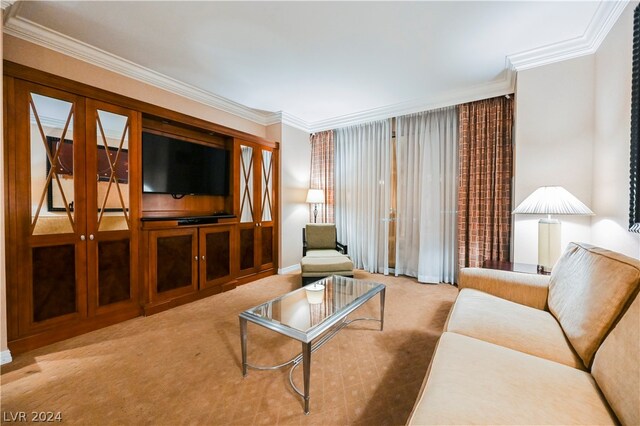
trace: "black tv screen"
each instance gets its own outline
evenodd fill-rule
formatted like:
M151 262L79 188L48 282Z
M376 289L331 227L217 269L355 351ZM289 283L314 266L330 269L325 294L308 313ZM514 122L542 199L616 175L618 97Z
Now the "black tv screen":
M228 195L229 181L229 154L225 149L193 143L169 137L146 132L142 133L143 192L182 195Z

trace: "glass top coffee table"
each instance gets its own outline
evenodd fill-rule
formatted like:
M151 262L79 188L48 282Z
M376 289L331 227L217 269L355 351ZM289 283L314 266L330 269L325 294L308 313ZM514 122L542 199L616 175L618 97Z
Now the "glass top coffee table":
M311 354L334 336L339 330L356 321L367 320L380 321L380 330L383 331L384 317L385 285L341 276L331 276L245 311L239 315L241 338L242 360L242 374L246 377L248 368L271 370L290 366L289 380L292 387L304 400L304 413L309 414L309 401ZM275 366L260 366L252 365L247 362L247 322L254 323L299 341L302 343L302 352L291 360ZM379 295L380 307L380 318L362 318L348 319L347 316L376 295ZM293 382L293 372L301 362L303 366L304 391L300 391Z

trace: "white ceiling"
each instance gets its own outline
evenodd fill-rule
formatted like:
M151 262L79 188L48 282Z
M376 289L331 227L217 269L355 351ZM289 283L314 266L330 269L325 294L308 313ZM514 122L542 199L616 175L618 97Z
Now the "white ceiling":
M539 2L517 1L487 2L216 2L87 2L55 1L51 2L19 2L12 19L44 27L156 72L160 77L211 96L213 105L219 96L252 109L282 113L309 130L331 127L354 120L409 112L507 93L513 90L512 64L520 69L586 53L592 53L622 10L626 2ZM5 32L19 36L10 19L5 25Z

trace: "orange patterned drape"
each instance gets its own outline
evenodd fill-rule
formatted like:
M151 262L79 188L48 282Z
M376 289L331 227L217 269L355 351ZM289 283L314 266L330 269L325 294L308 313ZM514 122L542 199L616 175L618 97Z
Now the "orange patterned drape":
M458 223L459 267L480 267L485 260L509 261L510 255L513 158L512 153L513 97L508 98L503 96L459 105L459 164Z
M314 133L310 136L311 149L311 162L310 189L324 189L325 203L317 205L318 209L318 223L334 223L334 132L331 130ZM314 206L310 204L309 208L310 218L310 222L313 222L313 210Z

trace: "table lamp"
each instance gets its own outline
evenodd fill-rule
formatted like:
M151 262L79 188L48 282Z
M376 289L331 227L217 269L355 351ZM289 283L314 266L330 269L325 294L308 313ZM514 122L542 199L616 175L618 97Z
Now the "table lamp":
M307 194L306 203L314 203L314 223L318 222L317 221L317 215L318 213L317 204L322 204L325 202L324 197L324 190L320 189L309 189Z
M538 268L545 272L550 272L553 266L560 256L561 252L561 224L559 220L551 218L551 215L595 215L592 211L583 203L561 186L545 186L537 189L516 207L512 214L544 214L548 217L539 220L538 225Z

